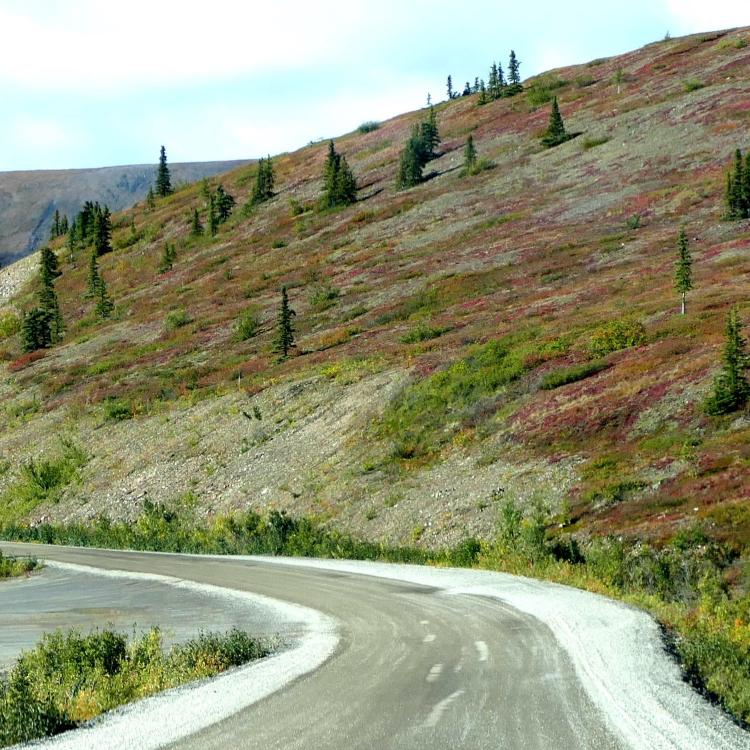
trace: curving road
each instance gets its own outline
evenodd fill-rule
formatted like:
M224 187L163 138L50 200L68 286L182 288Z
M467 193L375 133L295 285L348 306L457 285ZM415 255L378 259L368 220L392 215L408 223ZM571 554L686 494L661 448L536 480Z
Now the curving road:
M656 725L650 738L639 716L613 717L603 701L595 700L584 667L573 661L549 626L491 596L450 591L445 587L357 574L357 563L284 564L249 558L216 558L2 544L3 552L32 554L49 559L110 570L145 572L260 594L318 610L338 621L340 641L333 655L320 667L244 710L170 746L183 749L204 750L233 748L301 750L452 749L556 750L628 748L749 748L748 736L706 706L693 715L692 703L676 721L685 723L668 736ZM653 724L668 725L668 721L657 716Z

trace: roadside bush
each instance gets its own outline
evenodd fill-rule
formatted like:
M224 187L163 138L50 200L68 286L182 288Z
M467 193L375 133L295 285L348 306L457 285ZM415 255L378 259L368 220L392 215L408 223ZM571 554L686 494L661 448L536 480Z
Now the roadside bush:
M6 557L0 550L0 579L13 577L25 574L34 570L39 566L38 561L32 558L18 558Z
M75 631L47 634L34 649L22 655L7 677L0 679L0 745L4 746L58 734L117 706L190 681L216 675L230 668L266 656L275 644L253 638L245 632L234 630L224 634L202 633L196 638L165 653L160 631L156 628L129 643L126 636L109 629L84 635Z
M612 321L596 329L590 339L588 349L591 356L597 358L603 357L610 353L643 344L646 338L645 328L639 321L632 319Z

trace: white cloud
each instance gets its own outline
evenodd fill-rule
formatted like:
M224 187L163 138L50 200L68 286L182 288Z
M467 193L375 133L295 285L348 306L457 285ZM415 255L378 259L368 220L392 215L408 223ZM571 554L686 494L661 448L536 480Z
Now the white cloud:
M265 4L236 0L208 3L203 0L129 0L125 2L104 2L80 0L74 4L45 1L26 5L11 2L0 8L0 26L3 30L3 42L0 46L0 81L41 90L92 90L98 94L107 89L201 80L298 67L354 52L359 36L352 33L354 29L373 26L364 3L348 3L343 12L333 0L305 3L283 0Z
M666 0L667 10L675 20L678 26L671 30L673 34L692 33L750 25L750 4L745 0L713 0L709 3L704 0Z

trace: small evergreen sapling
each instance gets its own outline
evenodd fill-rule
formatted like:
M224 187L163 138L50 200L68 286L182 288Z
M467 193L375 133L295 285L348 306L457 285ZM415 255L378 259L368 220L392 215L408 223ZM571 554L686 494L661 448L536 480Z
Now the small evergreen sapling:
M294 331L293 319L296 315L295 311L290 307L286 285L282 289L282 297L278 315L276 331L273 343L273 352L279 355L279 362L287 358L291 349L294 345Z
M570 139L570 135L566 132L564 124L559 108L557 97L553 97L549 123L547 128L541 139L542 144L547 148L551 148L561 144Z
M725 331L725 341L722 370L715 379L713 392L705 404L705 411L711 415L720 415L730 413L743 407L747 402L750 391L750 385L745 374L748 364L748 356L746 350L746 342L742 335L742 328L737 308L732 306L727 319Z
M165 273L173 268L174 263L176 259L176 246L172 243L165 243L159 266L158 271L161 274Z
M686 315L686 298L687 292L693 289L692 278L692 262L687 235L683 226L678 238L678 257L675 266L675 286L676 290L681 296L681 314Z

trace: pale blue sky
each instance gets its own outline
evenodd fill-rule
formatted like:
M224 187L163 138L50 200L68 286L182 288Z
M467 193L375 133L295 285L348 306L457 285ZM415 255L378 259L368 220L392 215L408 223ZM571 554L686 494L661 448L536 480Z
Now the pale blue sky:
M524 78L552 67L620 53L664 37L750 24L750 3L728 0L662 0L538 2L387 0L360 2L273 0L262 4L246 0L33 0L0 0L0 93L4 107L0 131L0 170L83 167L156 161L159 145L165 143L171 162L242 158L294 149L314 139L345 133L367 119L381 119L423 106L428 90L436 101L445 97L445 78L450 72L457 85L486 73L494 58L506 63L509 48L517 50Z

